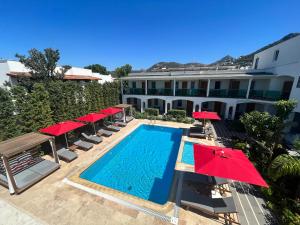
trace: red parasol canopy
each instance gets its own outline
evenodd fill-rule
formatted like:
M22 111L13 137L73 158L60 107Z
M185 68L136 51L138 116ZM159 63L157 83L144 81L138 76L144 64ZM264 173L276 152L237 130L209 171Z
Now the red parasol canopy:
M40 132L45 133L52 135L57 136L61 135L78 128L84 126L85 124L79 122L69 121L65 121L47 127L39 130Z
M100 111L100 113L108 115L113 115L118 113L123 112L122 109L118 108L111 107L104 109Z
M221 119L216 112L211 112L204 111L200 112L193 112L193 118L198 119L202 119L217 120L221 120Z
M204 174L210 176L215 176L234 180L248 183L265 187L268 187L268 185L261 176L254 166L249 160L244 153L240 150L236 150L228 148L224 148L215 146L211 146L196 144L194 144L195 173Z
M75 120L83 122L95 123L96 122L99 120L106 118L109 115L98 113L89 113L89 114L76 118Z

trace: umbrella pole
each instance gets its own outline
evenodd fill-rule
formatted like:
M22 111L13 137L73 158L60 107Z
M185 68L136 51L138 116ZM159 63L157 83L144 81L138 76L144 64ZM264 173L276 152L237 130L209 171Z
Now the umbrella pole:
M93 126L95 134L96 135L95 123L93 123Z
M67 134L66 132L65 134L64 134L67 148L70 147L68 145Z

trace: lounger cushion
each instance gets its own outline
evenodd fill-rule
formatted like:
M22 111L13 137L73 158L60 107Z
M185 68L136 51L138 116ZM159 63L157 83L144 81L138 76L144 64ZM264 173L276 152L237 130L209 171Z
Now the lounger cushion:
M104 129L100 129L100 131L99 129L97 133L100 135L107 136L111 136L113 133L114 132L110 131Z
M60 166L59 164L48 160L43 160L43 161L33 166L28 169L29 170L33 172L35 172L42 175L46 175L59 168Z
M131 116L126 116L126 122L129 122L133 120L134 118Z
M77 158L78 156L77 154L65 148L63 148L57 151L58 156L64 160L68 161L69 162Z
M5 174L1 174L0 172L0 179L3 183L7 183L8 182L7 178Z
M120 131L121 129L121 128L116 126L110 125L106 127L106 129L116 131Z
M42 178L42 176L41 174L28 169L21 172L14 176L15 181L18 188L24 188L29 185L37 181Z
M119 121L116 121L115 123L120 126L124 127L128 124L127 123Z
M200 174L189 172L185 172L184 175L184 180L187 181L199 182L199 183L211 185L217 185L228 184L228 180L223 178L213 177Z
M80 140L79 140L75 142L74 141L74 145L76 145L80 148L85 149L83 150L88 150L92 148L93 146L93 144L92 143Z

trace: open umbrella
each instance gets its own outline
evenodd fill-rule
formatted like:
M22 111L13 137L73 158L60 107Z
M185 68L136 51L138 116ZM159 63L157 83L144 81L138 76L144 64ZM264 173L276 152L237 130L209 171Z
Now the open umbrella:
M49 134L55 136L59 136L63 134L64 134L66 142L67 147L68 147L68 143L66 134L70 131L74 130L85 125L86 124L78 122L70 121L65 121L47 127L39 130L40 132Z
M96 122L107 117L109 115L98 113L90 113L88 114L87 114L83 116L76 118L75 120L79 121L84 122L92 123L93 125L94 131L96 135L95 122Z
M203 111L201 112L193 112L193 118L196 119L202 119L204 120L203 125L205 124L205 120L207 119L212 120L221 120L221 119L216 112L211 112Z
M100 113L105 114L108 116L112 116L111 117L116 114L124 112L123 111L123 110L119 108L114 107L111 107L104 109L100 111Z
M254 166L247 157L241 150L237 150L228 148L224 148L216 146L211 146L196 144L194 144L194 151L195 171L196 173L230 179L247 183L265 187L268 187L268 185L261 176Z

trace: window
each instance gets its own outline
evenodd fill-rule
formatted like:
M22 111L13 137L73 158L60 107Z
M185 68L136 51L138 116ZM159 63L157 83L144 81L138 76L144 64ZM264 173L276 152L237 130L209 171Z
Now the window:
M250 90L254 90L255 86L255 82L256 84L255 80L252 80L250 87Z
M215 89L220 89L221 83L220 81L215 81Z
M180 82L176 81L176 89L180 88L179 87L179 83Z
M152 81L151 86L152 89L156 89L156 82L154 81Z
M299 75L296 88L300 88L300 77Z
M154 99L154 105L157 106L158 106L158 99Z
M258 56L255 60L254 70L255 69L257 69L258 68L259 58Z
M277 61L279 54L279 50L275 50L273 57L273 61Z
M136 82L132 82L132 86L135 90L136 86Z
M195 87L195 82L193 80L191 83L191 89L194 89Z

